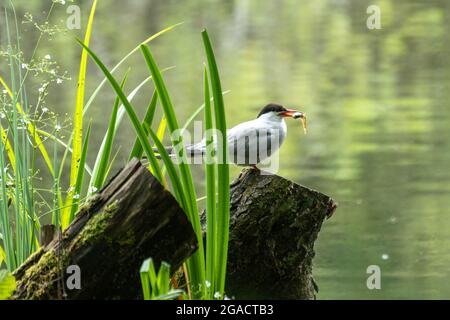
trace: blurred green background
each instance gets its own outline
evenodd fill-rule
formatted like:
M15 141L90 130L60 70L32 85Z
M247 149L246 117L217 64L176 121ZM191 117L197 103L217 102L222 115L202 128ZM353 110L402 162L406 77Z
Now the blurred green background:
M276 102L308 113L309 133L304 137L299 121L290 121L288 137L280 152L280 175L330 195L340 204L336 214L324 224L317 243L314 273L320 289L318 297L322 299L431 299L450 298L450 139L450 0L424 0L317 0L313 1L207 0L146 0L109 1L99 0L90 47L111 67L140 42L165 27L180 22L185 23L149 44L160 67L177 66L165 74L179 118L186 119L202 102L202 70L204 59L200 30L207 26L217 54L224 90L232 90L225 98L229 126L254 118L265 103ZM82 37L82 32L76 30L44 37L37 53L40 57L50 54L73 79L51 87L46 106L61 115L73 114L80 49L73 36ZM114 98L112 90L106 85L87 116L94 121L88 163L92 165L106 129ZM129 92L149 74L143 59L137 52L116 75L119 79L131 67L130 78L126 87ZM38 21L45 18L52 1L13 0L20 20L27 11ZM129 121L125 119L118 134L116 147L121 149L115 165L116 170L125 163L134 137ZM37 30L29 24L21 24L23 49L29 56L37 40ZM366 286L368 265L379 265L382 273L381 290L369 290ZM373 3L381 7L381 30L368 30L366 8ZM103 77L91 61L87 79L88 96ZM134 101L142 117L153 89L150 83ZM51 23L64 25L67 5L73 4L68 1L65 5L56 4ZM81 6L83 29L86 24L91 1L73 2ZM203 195L202 168L197 166L195 172L198 182L199 196ZM42 79L35 77L28 89L36 94ZM232 177L236 177L240 169L232 167ZM6 65L2 60L0 73L6 73Z

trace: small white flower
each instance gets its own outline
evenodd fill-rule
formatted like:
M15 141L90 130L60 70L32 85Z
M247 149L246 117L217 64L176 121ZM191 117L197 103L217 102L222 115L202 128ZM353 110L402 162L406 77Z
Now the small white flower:
M55 125L55 130L58 131L62 130L61 129L61 126L58 124Z
M80 197L80 195L79 194L75 194L74 196L73 194L73 199L79 199Z
M389 255L387 254L382 254L381 258L384 260L388 260L389 259Z
M205 282L206 287L209 288L211 287L211 282L207 280Z
M214 293L214 297L215 299L219 299L221 296L220 291L219 293L218 291Z
M232 300L227 296L225 294L224 299L225 300Z
M47 60L50 60L51 58L51 57L48 53L47 56L46 54L44 58Z
M37 90L41 93L43 93L45 89L42 87L41 87Z
M3 112L1 113L0 114L0 118L2 119L6 118L6 116Z
M95 186L91 186L91 188L90 186L88 192L90 193L94 193L98 190Z
M58 84L60 84L64 81L62 79L58 78L57 77L56 83Z
M53 69L49 72L53 75L57 74L55 73L57 72Z
M43 113L45 113L49 111L49 109L45 107L43 107L42 110Z
M22 69L24 69L28 67L28 65L24 63L22 63L21 66Z
M5 89L1 92L3 92L3 94L7 94L9 92Z

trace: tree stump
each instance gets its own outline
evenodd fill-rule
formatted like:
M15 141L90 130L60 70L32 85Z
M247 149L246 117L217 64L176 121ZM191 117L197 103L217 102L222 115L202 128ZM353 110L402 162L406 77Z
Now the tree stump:
M230 231L226 291L228 296L234 296L239 299L314 299L317 290L312 274L312 260L315 254L314 249L314 244L324 220L333 214L337 205L331 198L321 193L299 185L276 175L262 175L259 171L252 169L244 169L240 176L231 184L231 198Z
M141 289L139 271L142 261L151 256L158 266L161 261L165 261L171 265L172 271L177 270L181 265L197 248L196 236L185 214L171 194L165 189L137 159L134 159L104 187L102 191L89 200L78 212L75 219L63 233L33 255L13 273L18 283L12 299L135 299L141 297ZM77 265L81 271L81 289L70 290L65 286L67 277L66 268L71 265Z

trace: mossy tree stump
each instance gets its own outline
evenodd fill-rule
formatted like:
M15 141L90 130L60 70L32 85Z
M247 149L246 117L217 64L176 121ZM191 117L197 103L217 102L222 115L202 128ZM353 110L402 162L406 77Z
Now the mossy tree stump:
M141 288L139 276L140 265L147 257L152 257L157 265L162 261L169 262L173 271L177 270L185 259L189 257L197 248L196 236L185 214L172 196L150 173L137 159L134 159L122 170L96 195L80 209L71 225L58 237L34 254L13 273L18 283L12 299L135 299L141 297ZM81 289L69 289L65 286L68 275L65 271L69 265L77 265L81 272Z
M315 299L316 286L312 274L312 260L314 256L314 244L324 220L332 215L336 208L336 203L329 197L321 193L302 186L276 175L265 175L255 169L244 169L240 176L231 184L230 234L227 275L227 295L242 299Z

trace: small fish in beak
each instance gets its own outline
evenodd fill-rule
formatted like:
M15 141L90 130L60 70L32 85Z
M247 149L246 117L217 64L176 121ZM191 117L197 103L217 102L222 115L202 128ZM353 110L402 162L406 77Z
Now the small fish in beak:
M305 135L307 132L307 122L305 113L292 109L288 109L288 110L281 113L281 116L286 117L291 117L295 119L300 119L302 123L302 125Z
M295 119L300 118L304 132L304 134L307 134L307 122L306 115L304 113L300 112L298 112L302 114L301 115Z

